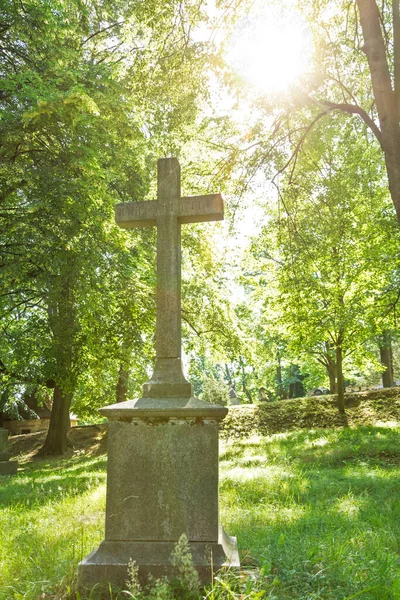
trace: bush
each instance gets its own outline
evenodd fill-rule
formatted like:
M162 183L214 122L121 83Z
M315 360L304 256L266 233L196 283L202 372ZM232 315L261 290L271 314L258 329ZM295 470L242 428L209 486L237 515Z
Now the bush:
M210 403L225 406L229 404L229 392L227 386L222 379L217 379L212 375L210 376L204 375L203 380L203 391L200 398Z

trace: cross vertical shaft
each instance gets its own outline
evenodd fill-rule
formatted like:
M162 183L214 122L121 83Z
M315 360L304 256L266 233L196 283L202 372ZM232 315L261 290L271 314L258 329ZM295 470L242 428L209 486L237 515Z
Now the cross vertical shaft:
M157 198L163 215L157 218L157 287L156 310L156 359L169 358L181 359L181 226L172 208L180 202L180 167L176 158L168 160L160 160L158 164L158 187Z

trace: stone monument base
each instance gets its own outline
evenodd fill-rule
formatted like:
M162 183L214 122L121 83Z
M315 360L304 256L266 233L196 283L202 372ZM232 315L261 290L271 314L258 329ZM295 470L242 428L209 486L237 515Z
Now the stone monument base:
M173 551L181 535L187 536L195 567L203 584L211 582L212 574L224 566L239 567L236 539L226 535L219 526L218 504L218 423L228 413L225 407L213 405L192 397L159 399L147 398L121 403L104 408L99 411L109 419L106 513L105 541L79 564L79 586L89 591L95 585L104 582L123 588L128 578L128 563L135 560L140 580L145 583L149 577L173 579L177 576L171 560Z
M88 590L98 584L111 582L119 588L124 587L128 577L128 562L132 558L139 570L139 577L141 584L145 585L148 581L150 576L156 579L166 577L171 580L174 576L174 570L171 563L171 557L176 544L172 542L146 542L108 541L104 540L99 547L84 559L80 564L80 585ZM193 563L199 575L200 584L209 584L213 573L224 567L240 567L236 538L231 537L221 530L219 543L189 542Z

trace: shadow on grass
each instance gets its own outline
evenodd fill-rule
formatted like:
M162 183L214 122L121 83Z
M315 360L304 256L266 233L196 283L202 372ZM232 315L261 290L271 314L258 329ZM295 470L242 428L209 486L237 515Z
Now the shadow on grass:
M224 523L229 533L237 536L242 553L252 555L263 567L262 584L270 595L266 597L282 600L342 600L369 588L359 596L364 600L388 600L396 597L393 591L400 578L400 502L398 492L400 445L399 430L382 427L361 427L357 429L300 431L231 442L222 457L223 471L228 470L221 484ZM76 456L67 460L53 460L25 465L16 478L0 480L0 505L5 506L20 503L30 509L56 501L67 495L78 495L105 480L105 457ZM33 570L25 573L25 581L31 581L30 572L38 573L47 556L51 557L51 564L44 569L46 581L58 579L52 572L52 565L57 563L60 572L66 572L94 546L85 540L90 524L76 522L70 532L59 531L51 540L35 531L22 531L14 546L23 547L24 557L33 555L32 548L38 549ZM72 548L66 554L64 547Z
M37 462L27 464L19 468L17 475L13 477L0 477L0 506L5 507L20 503L31 508L45 505L61 499L67 495L74 496L82 494L92 487L106 481L106 456L95 457L79 456L69 460L52 460L41 463Z

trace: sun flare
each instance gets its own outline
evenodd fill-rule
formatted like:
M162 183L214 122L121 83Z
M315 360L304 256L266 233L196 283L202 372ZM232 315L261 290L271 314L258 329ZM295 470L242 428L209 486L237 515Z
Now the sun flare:
M277 93L285 91L298 80L308 67L311 53L311 40L307 25L299 13L292 12L289 14L279 13L271 9L259 8L248 15L246 19L242 19L232 37L227 60L240 76L263 92L268 93Z

